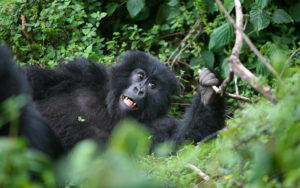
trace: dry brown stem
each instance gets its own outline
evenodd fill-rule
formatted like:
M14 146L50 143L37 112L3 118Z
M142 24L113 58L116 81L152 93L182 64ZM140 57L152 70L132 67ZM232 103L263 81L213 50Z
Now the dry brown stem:
M26 38L29 38L29 33L28 35L27 29L25 15L21 15L22 30L23 33Z

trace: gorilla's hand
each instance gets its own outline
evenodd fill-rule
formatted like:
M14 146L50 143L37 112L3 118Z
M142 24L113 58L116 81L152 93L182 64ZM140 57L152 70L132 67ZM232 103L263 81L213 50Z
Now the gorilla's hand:
M203 105L207 105L214 101L216 94L212 87L213 85L218 86L219 82L219 81L215 74L208 69L206 68L200 72L199 79L199 90L201 97L201 101L205 104Z

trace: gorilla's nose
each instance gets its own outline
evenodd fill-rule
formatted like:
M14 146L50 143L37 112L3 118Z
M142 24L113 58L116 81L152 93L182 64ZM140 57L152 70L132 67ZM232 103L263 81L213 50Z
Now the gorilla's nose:
M145 87L141 85L137 85L137 87L136 85L134 89L136 93L136 94L139 98L143 98L145 96L146 92Z

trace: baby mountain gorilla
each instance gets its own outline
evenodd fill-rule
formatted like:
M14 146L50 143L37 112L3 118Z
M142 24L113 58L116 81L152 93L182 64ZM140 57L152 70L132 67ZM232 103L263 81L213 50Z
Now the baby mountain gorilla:
M22 95L27 96L27 102L20 112L18 134L24 136L30 147L40 150L55 158L65 150L72 148L75 144L84 139L89 138L104 142L108 140L113 129L118 122L126 117L134 118L145 126L152 132L155 144L169 140L173 140L178 144L185 140L198 141L222 128L224 124L224 110L223 99L214 93L211 86L218 85L219 81L212 72L206 69L200 74L198 92L194 98L191 106L187 111L183 121L179 121L174 118L168 116L168 110L170 103L170 96L177 91L177 81L175 75L171 72L156 58L140 51L131 51L124 54L112 68L105 68L103 65L82 59L76 59L75 61L63 64L54 69L43 68L36 66L29 66L21 69L14 64L10 55L5 48L0 47L0 104L10 97ZM12 126L9 122L0 128L0 135L8 135ZM3 112L0 117L3 121ZM32 93L28 92L31 88Z
M61 65L54 69L43 68L35 66L27 67L26 71L26 75L33 91L33 99L36 104L39 111L48 122L66 149L72 148L75 144L84 139L89 138L104 142L108 140L113 129L120 120L126 117L134 118L145 126L152 132L154 140L154 144L170 140L180 143L184 140L191 140L196 142L224 127L224 110L223 99L212 90L211 86L220 84L214 73L206 69L200 74L198 92L194 98L191 106L187 111L182 122L168 116L168 110L170 103L170 96L177 91L177 80L175 75L163 64L158 59L143 52L137 51L131 51L124 54L116 64L110 68L106 68L102 65L84 59L80 59Z

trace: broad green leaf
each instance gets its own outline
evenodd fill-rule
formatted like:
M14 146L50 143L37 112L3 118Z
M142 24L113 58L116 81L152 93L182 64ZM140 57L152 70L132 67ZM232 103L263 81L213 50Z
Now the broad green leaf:
M276 24L288 23L293 22L293 20L289 14L288 16L288 12L287 14L283 9L278 9L274 11L272 17L272 22Z
M170 20L179 16L180 16L180 10L177 8L176 7L164 6L163 11L163 15L166 20Z
M119 5L116 3L108 3L110 4L106 5L106 7L105 7L109 16L113 14L118 7Z
M234 3L234 1L232 0L224 0L224 6L229 13L231 13L231 12L235 6Z
M216 11L215 2L210 0L204 0L206 11L210 14L212 14Z
M225 77L228 77L229 69L229 67L228 62L226 58L224 58L224 60L222 62L221 69L222 67L222 72Z
M145 6L145 0L128 0L126 5L127 7L127 9L131 17L135 17Z
M264 64L259 60L258 61L256 67L256 72L258 75L267 76L270 74L270 73Z
M109 144L110 148L126 155L137 156L146 155L149 151L150 145L151 143L149 137L150 135L146 129L134 121L130 120L125 120L120 123L114 130L111 137L110 138L110 142Z
M255 4L256 4L262 9L266 7L269 1L270 0L255 0Z
M233 39L234 35L234 30L233 26L229 23L226 23L213 30L212 34L210 36L209 46L209 50L213 49L217 49L227 44Z
M204 62L205 62L205 66L211 68L213 68L215 59L214 60L214 56L213 52L209 51L202 51L201 54L201 56Z
M259 7L259 5L255 4L254 4L250 12L250 21L251 23L257 31L259 31L267 27L270 23L270 18L266 11Z
M172 6L176 6L179 2L179 0L169 0L167 4L167 5Z
M300 22L300 10L299 12L300 8L300 3L295 3L297 4L292 5L289 10L289 12L291 16L296 22Z

